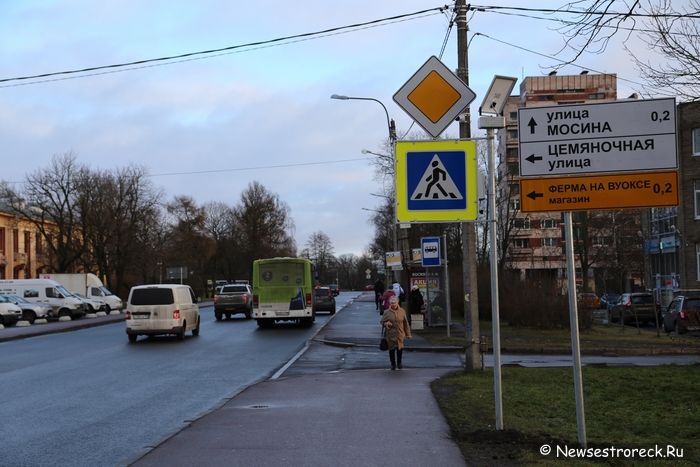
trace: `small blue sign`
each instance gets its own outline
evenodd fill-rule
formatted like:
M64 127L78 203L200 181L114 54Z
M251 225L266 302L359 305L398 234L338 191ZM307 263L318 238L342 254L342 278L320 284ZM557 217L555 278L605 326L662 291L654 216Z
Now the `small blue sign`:
M441 265L440 251L441 251L440 245L441 241L440 237L421 237L422 263L422 267L435 267Z
M467 205L466 186L466 156L464 151L408 151L406 157L408 210L465 210Z

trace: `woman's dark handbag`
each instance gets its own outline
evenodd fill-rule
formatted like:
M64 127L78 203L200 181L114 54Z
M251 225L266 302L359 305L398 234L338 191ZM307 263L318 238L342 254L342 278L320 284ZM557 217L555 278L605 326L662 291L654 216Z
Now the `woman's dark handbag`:
M380 343L379 347L381 351L387 351L388 349L388 343L386 338L384 337L382 337L380 341Z
M380 341L379 348L382 351L387 351L388 349L388 342L385 336L386 331L384 327L382 327L382 336Z

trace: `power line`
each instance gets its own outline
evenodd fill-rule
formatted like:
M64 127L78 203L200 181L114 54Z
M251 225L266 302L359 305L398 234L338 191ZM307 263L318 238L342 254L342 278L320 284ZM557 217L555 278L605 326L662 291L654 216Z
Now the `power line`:
M605 74L605 72L573 63L571 63L553 56L539 52L495 38L483 33L475 32L473 36L481 36L506 45L537 55L553 60L563 63L568 64L581 69L594 72L594 73ZM624 78L618 76L617 80L628 82L643 87L647 86L643 83ZM660 95L664 95L670 97L675 97L675 96L661 92L659 92Z
M545 13L562 13L582 15L599 16L627 17L642 18L666 18L689 19L700 19L699 15L679 14L654 14L625 12L610 12L596 11L576 10L554 9L531 8L523 7L500 6L486 5L475 5L473 4L468 7L473 10L506 10L523 11Z
M356 158L336 160L309 162L282 164L276 165L244 167L206 170L196 171L174 172L166 173L146 174L145 177L177 176L182 175L216 174L219 173L238 172L245 171L262 170L305 166L328 165L348 162L367 161L371 160L365 156L360 158ZM3 181L3 183L12 184L25 184L25 181Z
M505 16L512 16L560 23L566 26L574 26L580 23L552 17L545 17L525 14L491 10L485 10L480 13L490 13ZM627 27L603 24L598 27L604 28L643 33L658 33L658 31L649 29L643 29L632 27ZM683 36L686 37L700 37L695 34L690 34L679 32L669 31L664 34Z
M350 29L360 29L364 27L417 16L429 13L438 14L447 9L447 5L394 16L317 31L298 34L260 41L201 51L191 52L175 55L107 65L94 66L77 69L23 76L0 79L0 83L45 78L55 76L77 74L119 68L132 67L160 62L170 61L203 55L207 55L240 49L258 47L276 43L282 43L296 39L309 38Z

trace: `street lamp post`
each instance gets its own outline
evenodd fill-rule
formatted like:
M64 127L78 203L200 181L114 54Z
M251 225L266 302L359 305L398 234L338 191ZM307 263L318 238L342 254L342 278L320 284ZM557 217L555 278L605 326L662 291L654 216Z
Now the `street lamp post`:
M380 104L385 113L389 137L390 149L390 156L392 163L392 170L395 174L395 145L397 138L394 120L390 118L386 107L379 99L368 97L361 97L333 94L329 98L339 100L357 100L372 101ZM394 201L394 219L392 220L393 230L393 250L398 251L398 238L396 226L396 205ZM378 155L377 153L372 153L371 151L363 150L362 152ZM395 185L392 190L395 194Z

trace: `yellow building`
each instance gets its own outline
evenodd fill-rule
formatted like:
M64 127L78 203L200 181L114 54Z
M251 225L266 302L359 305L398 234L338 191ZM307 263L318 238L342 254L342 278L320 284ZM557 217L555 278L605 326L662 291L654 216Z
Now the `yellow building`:
M41 273L48 269L50 264L50 256L46 245L46 241L38 230L35 224L14 214L8 209L0 207L0 279L15 279L36 278Z

